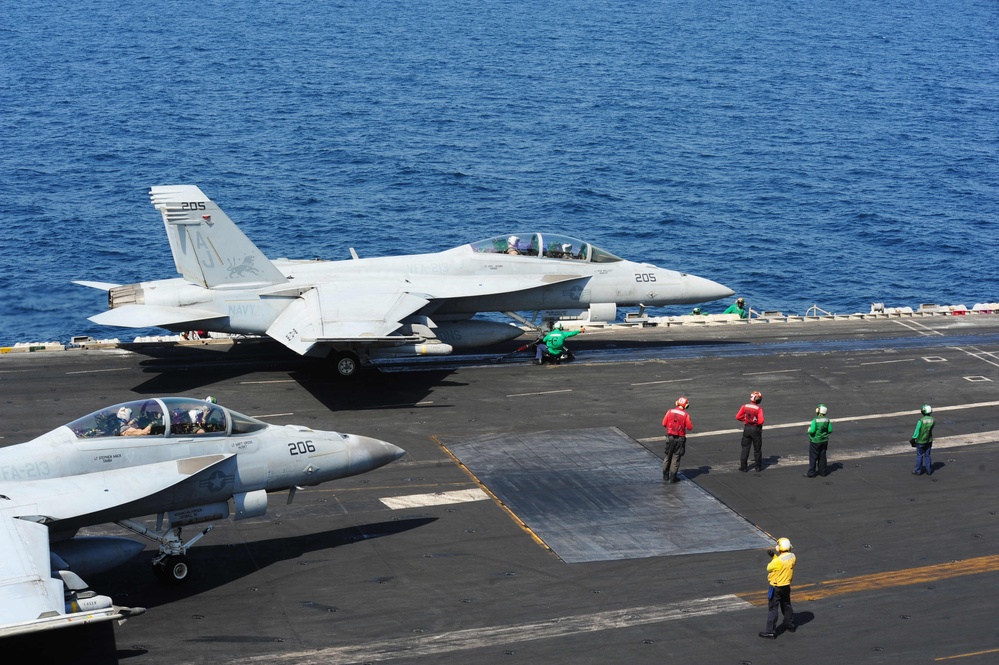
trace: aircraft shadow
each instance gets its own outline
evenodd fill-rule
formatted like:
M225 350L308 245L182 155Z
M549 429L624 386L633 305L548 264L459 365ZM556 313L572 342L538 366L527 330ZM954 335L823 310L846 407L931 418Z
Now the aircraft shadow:
M399 534L435 522L437 517L422 517L346 527L323 532L287 538L276 538L234 545L212 545L192 548L188 553L192 571L190 579L183 585L171 587L158 582L152 573L150 562L154 553L149 551L114 569L86 580L91 587L115 599L116 603L126 605L133 604L148 608L155 607L199 594L231 583L276 563L366 540ZM305 561L301 565L320 564L321 560Z
M140 351L149 358L140 362L141 372L153 375L132 389L140 395L173 395L204 392L211 386L255 374L286 376L297 382L330 410L366 408L397 408L402 404L414 404L424 399L437 386L448 385L447 378L454 372L453 368L418 366L415 371L393 372L390 381L377 368L366 368L350 379L343 379L335 375L332 365L321 359L301 357L275 343L257 342L247 346L234 345L223 351L202 347L153 346Z

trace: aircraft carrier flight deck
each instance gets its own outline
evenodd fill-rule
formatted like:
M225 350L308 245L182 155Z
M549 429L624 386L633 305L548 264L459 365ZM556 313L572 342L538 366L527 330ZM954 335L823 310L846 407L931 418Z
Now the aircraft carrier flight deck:
M385 439L408 451L402 459L367 474L299 490L289 505L287 492L270 494L266 517L221 523L190 550L191 579L180 587L164 586L149 571L154 548L87 583L119 603L148 609L122 625L100 624L11 639L4 644L41 662L157 664L274 663L870 663L995 662L999 657L994 588L999 579L999 314L961 316L897 317L728 325L593 328L569 340L575 362L535 367L523 338L481 354L384 365L347 380L333 378L327 366L269 344L163 345L0 355L0 447L23 442L105 405L146 396L215 396L220 404L270 423L332 429ZM797 560L791 592L798 630L765 641L767 551L778 537L790 538ZM663 414L680 395L688 397L693 425L676 485L662 482ZM741 428L734 415L755 389L764 395L763 470L739 472ZM818 403L827 404L833 424L827 477L807 478L807 428ZM923 404L932 404L936 421L932 476L913 476L914 453L908 442ZM88 534L127 535L109 524Z

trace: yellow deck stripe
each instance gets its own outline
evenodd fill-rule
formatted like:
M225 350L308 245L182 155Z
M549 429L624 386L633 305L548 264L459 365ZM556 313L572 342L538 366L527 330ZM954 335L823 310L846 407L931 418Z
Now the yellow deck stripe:
M953 561L933 565L872 574L802 585L792 585L792 594L796 601L814 601L837 595L920 584L964 576L999 571L999 554L969 559ZM753 605L763 606L767 604L767 591L735 594Z

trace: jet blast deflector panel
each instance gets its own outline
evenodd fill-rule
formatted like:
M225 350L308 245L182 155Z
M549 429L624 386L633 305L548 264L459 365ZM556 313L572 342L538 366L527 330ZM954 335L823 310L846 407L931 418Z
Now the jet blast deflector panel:
M567 563L626 559L772 547L772 539L689 480L670 485L662 481L660 459L616 428L593 429L490 435L467 438L437 438L530 529Z

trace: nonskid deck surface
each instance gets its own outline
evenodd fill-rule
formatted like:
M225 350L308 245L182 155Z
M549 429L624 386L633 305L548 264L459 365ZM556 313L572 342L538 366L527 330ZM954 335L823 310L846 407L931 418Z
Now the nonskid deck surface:
M573 563L701 553L767 547L772 540L691 481L664 485L657 457L615 427L475 436L459 439L445 437L440 440L505 507L564 562Z

